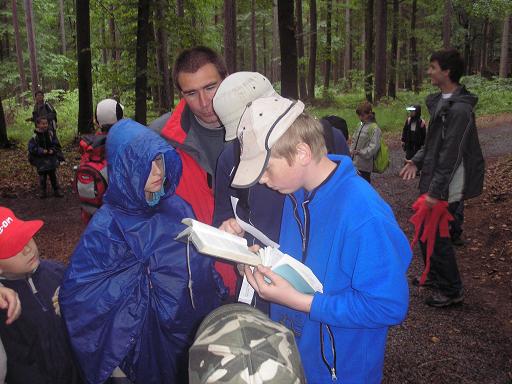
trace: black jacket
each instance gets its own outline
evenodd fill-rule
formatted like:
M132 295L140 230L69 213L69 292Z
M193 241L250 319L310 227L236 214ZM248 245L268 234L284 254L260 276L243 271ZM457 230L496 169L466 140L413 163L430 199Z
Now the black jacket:
M463 200L478 196L482 192L485 169L485 165L479 141L475 122L474 107L479 99L461 86L454 93L444 104L440 110L436 111L438 103L441 99L441 92L427 96L426 102L431 117L424 146L411 160L422 170L419 185L420 193L428 193L431 197L448 201L449 185L462 161L464 168Z
M49 129L43 132L34 131L34 136L29 140L28 144L29 160L30 164L36 167L38 172L46 172L54 170L59 166L59 160L63 162L64 158L60 149L60 145L54 132ZM44 153L45 149L47 151L51 150L53 153Z

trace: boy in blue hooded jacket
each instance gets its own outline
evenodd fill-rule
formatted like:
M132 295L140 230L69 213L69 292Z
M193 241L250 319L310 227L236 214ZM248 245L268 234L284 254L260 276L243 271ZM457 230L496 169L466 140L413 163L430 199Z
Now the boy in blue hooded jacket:
M272 302L270 312L272 319L288 326L295 334L308 383L327 383L339 379L341 383L381 383L388 326L401 323L405 316L408 305L408 290L406 271L411 259L411 251L407 239L399 227L390 208L370 185L359 177L349 157L341 155L327 155L321 126L317 120L303 113L304 103L277 97L257 99L247 106L238 127L238 137L242 147L240 163L233 180L233 187L247 187L258 182L286 195L281 226L280 240L281 250L307 265L323 284L323 292L308 295L295 290L290 283L262 265L253 270L246 266L245 273L249 282L262 298Z
M133 121L124 118L110 129L106 145L108 165L109 183L102 206L94 215L73 254L59 296L61 311L71 338L71 344L87 383L104 383L118 366L133 383L170 383L187 382L188 349L192 342L197 327L206 314L217 307L225 290L210 258L199 255L173 239L184 228L180 219L194 216L190 206L174 193L181 174L181 163L174 149L155 133Z

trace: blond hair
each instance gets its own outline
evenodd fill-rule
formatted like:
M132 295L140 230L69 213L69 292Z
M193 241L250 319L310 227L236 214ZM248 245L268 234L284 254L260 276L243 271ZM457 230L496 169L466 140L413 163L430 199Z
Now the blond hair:
M294 157L297 152L297 144L304 143L310 147L314 160L318 161L327 154L327 150L325 142L323 125L317 119L303 112L292 124L271 148L271 155L274 157L285 158L290 166L293 164Z

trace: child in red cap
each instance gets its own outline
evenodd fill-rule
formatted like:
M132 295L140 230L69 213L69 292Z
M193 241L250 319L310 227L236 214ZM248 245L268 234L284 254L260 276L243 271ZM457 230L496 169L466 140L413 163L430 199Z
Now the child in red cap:
M23 305L23 312L17 321L9 326L0 326L0 335L8 357L6 381L10 384L23 383L41 384L45 383L60 384L79 383L78 374L73 362L64 326L61 319L53 309L52 298L61 283L65 266L54 261L40 260L38 248L33 237L44 224L41 220L24 221L17 218L11 210L0 206L0 278L3 285L17 292ZM0 322L4 322L6 314L1 311Z

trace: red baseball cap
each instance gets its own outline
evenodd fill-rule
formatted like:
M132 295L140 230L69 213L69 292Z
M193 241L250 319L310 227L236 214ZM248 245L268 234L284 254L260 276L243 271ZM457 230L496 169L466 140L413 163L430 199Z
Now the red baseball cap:
M13 211L5 207L0 207L0 259L8 259L20 253L33 236L39 231L43 224L43 220L38 220L24 221L19 219L14 215Z

